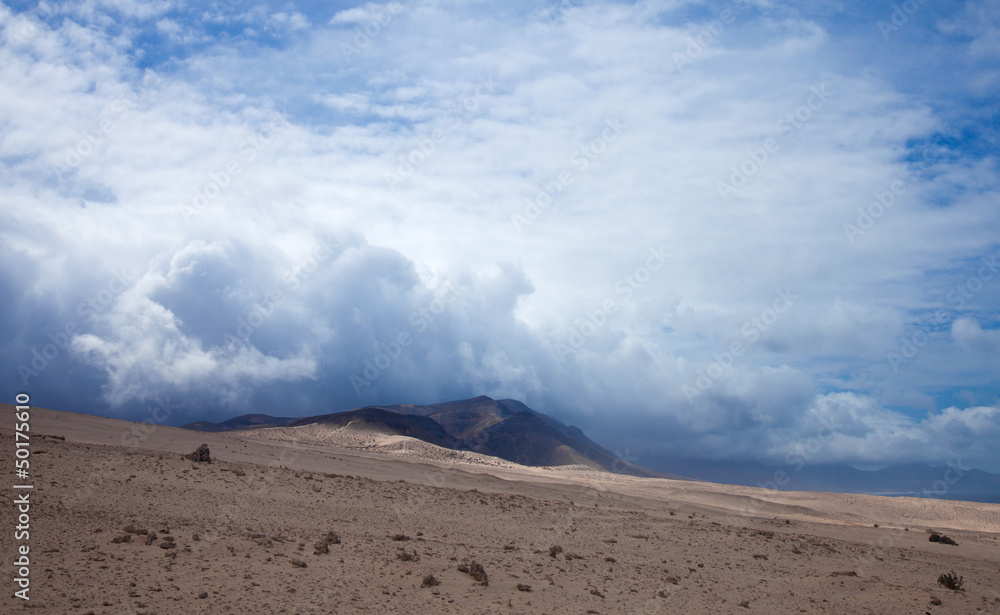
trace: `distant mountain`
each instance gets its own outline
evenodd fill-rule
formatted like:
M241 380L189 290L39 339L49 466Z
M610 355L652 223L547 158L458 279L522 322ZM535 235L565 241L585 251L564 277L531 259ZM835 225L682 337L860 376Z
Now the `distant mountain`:
M235 417L219 423L214 423L207 421L199 421L182 425L179 428L208 432L219 432L246 429L284 426L298 419L294 417L274 417L263 414L249 414Z
M296 427L314 424L322 424L340 427L350 425L380 427L388 432L415 438L446 448L457 448L457 442L440 424L424 416L402 414L376 407L367 407L345 412L297 419L286 426Z
M626 462L591 440L581 430L533 410L518 400L493 400L485 395L471 399L420 406L408 404L382 407L389 411L426 416L441 424L458 442L460 448L532 466L582 464L598 469L637 476L676 478L680 477L651 471Z
M773 488L789 491L812 491L901 495L1000 503L1000 475L965 467L932 466L925 464L899 464L872 471L861 470L845 464L817 464L770 466L754 461L720 461L664 457L646 458L642 460L646 465L659 471L680 474L698 480L720 483Z
M293 419L255 415L240 416L221 423L195 422L181 427L204 431L223 431L262 427L286 426L295 427L314 424L372 426L387 432L417 438L438 446L455 450L468 450L531 466L580 464L603 470L637 476L676 478L680 477L647 470L622 460L587 437L581 430L533 410L517 400L494 400L484 395L472 399L424 405L371 406L345 412Z

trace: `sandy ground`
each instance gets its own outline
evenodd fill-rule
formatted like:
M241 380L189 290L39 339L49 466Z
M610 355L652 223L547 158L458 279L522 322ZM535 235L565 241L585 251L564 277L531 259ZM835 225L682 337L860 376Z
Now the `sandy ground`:
M454 458L416 442L376 433L270 432L207 434L38 409L32 409L31 601L12 598L14 490L2 497L0 542L7 586L0 612L51 613L634 613L1000 613L1000 505L871 496L783 492L691 482L636 478L575 468L527 468L466 453ZM12 419L0 427L0 450L13 460ZM952 571L964 578L964 592L938 586L939 574ZM181 458L205 442L215 462L197 463ZM928 529L942 531L959 542L957 547L928 541ZM481 564L487 585L458 568Z

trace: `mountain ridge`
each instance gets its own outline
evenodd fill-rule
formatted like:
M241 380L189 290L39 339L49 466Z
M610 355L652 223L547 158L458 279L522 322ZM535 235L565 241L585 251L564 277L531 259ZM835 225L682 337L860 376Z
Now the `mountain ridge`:
M426 405L403 404L380 406L368 406L348 411L299 418L273 417L258 414L235 417L219 423L201 421L185 424L180 427L201 431L231 431L264 427L297 427L315 424L323 424L341 427L353 423L377 426L392 433L416 438L438 446L455 450L466 450L530 466L567 465L579 464L600 470L637 476L682 479L683 477L642 468L626 461L587 437L582 430L532 409L518 400L496 400L483 395L474 398Z

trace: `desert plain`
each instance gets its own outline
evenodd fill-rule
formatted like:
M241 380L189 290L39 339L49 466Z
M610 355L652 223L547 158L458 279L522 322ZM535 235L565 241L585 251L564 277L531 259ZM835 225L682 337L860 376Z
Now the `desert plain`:
M31 408L31 453L30 601L13 596L15 492L9 489L3 500L4 613L154 614L227 613L683 614L818 613L856 614L1000 613L1000 505L929 499L780 491L689 481L634 477L580 467L528 467L367 429L308 427L209 433ZM13 421L4 421L0 434L4 455L13 460ZM204 443L211 453L210 464L184 458ZM938 583L942 574L955 572L962 589L950 589ZM932 532L952 538L956 545L929 541Z

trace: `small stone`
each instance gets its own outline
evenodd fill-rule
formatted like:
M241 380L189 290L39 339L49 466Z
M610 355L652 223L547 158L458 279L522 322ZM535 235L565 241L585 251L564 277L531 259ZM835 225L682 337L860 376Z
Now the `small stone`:
M340 544L341 542L340 538L335 532L331 531L322 539L327 544Z

